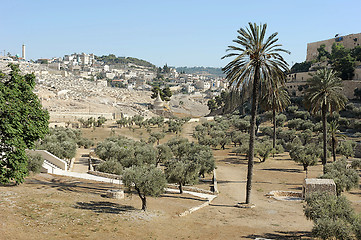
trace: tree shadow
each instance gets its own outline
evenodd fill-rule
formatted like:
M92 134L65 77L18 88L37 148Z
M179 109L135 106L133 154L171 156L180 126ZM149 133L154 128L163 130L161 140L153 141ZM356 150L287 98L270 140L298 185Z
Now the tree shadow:
M136 210L133 206L123 205L115 203L104 201L90 201L89 203L83 202L77 202L74 206L74 208L79 209L90 210L96 213L107 213L118 214L123 212L127 212Z
M50 180L52 181L45 181L36 179L32 179L26 182L26 184L33 185L43 185L42 187L38 187L38 189L46 188L48 187L57 189L58 191L65 192L89 193L100 195L98 194L103 194L108 190L110 190L118 187L118 185L114 186L105 185L100 183L87 183L79 181L73 180L63 180L55 178L54 178Z
M183 196L178 193L168 193L160 196L163 198L163 197L165 198L169 198L184 199L193 200L203 202L209 201L207 199L203 199L192 197L187 196Z
M267 171L277 171L281 172L294 173L302 173L303 171L304 170L290 168L290 169L273 168L272 168L265 168L260 170Z
M218 161L231 164L236 164L247 165L247 161L243 159L238 158L240 157L235 157L231 156L233 157L228 157L224 159Z
M277 239L282 240L287 239L291 240L302 239L313 239L311 233L312 232L302 231L277 231L273 233L266 233L262 235L254 234L249 235L244 237L244 238L251 239L261 238L272 239Z

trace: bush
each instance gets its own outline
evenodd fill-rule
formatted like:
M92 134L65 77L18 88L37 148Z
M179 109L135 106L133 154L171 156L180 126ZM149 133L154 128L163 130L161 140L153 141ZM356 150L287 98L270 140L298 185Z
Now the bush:
M357 120L356 122L355 120L354 126L354 130L361 131L361 120Z
M318 122L315 124L314 125L313 131L316 132L321 132L323 127L322 124L322 122Z
M111 160L103 162L96 167L96 170L101 172L108 173L112 174L121 175L123 171L123 169L122 165L118 162L113 160Z
M349 201L344 196L338 197L333 195L321 193L315 193L306 199L306 205L304 208L304 213L306 217L314 222L314 226L312 232L314 236L323 239L360 239L361 235L361 230L360 217L355 214Z
M313 130L315 126L316 125L309 120L307 120L303 122L299 128L296 129L299 130L309 130L313 131Z
M294 106L290 106L287 108L287 112L293 114L298 110L298 106L296 105L292 105Z
M271 127L263 127L260 129L262 132L262 133L271 137L273 136L273 128Z
M288 122L288 128L293 129L298 129L301 125L303 122L303 120L299 118L294 119L290 120Z
M348 140L346 141L342 141L339 145L336 150L337 153L342 155L346 157L348 159L349 157L353 157L355 153L354 148L355 150L356 143L353 141Z
M325 174L320 177L320 178L327 179L333 179L336 185L336 191L337 195L341 195L342 192L351 190L353 188L358 186L359 178L357 171L355 169L349 168L347 167L347 163L345 159L342 159L326 165L325 168Z
M307 111L295 111L294 114L295 118L298 118L306 120L310 118L310 113Z
M28 159L28 163L27 168L29 172L38 173L40 173L41 169L42 166L44 161L43 157L39 154L29 154L27 155Z
M277 138L284 140L286 142L291 142L296 136L296 131L294 130L287 130L283 131L284 130L280 131L279 131L277 135Z
M280 114L276 116L276 126L279 127L283 127L285 122L286 122L287 118L286 115L282 114Z

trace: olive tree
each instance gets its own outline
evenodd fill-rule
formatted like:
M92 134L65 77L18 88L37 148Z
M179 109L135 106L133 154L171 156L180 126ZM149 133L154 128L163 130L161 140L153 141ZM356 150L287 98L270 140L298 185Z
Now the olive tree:
M125 169L122 178L122 180L125 186L130 190L134 188L142 201L142 210L146 211L147 207L147 201L146 196L158 197L163 193L166 186L166 179L163 172L159 169L152 165L144 165L142 166L133 166L129 168Z

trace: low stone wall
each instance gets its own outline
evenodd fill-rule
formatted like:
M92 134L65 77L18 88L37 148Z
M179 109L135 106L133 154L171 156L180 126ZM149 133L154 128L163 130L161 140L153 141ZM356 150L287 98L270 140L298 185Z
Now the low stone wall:
M121 176L119 175L107 173L97 171L93 171L89 170L88 173L89 174L102 177L113 179L121 180Z
M182 187L184 191L188 191L202 193L206 194L217 195L217 193L211 191L198 188L189 186L184 186ZM177 189L177 190L179 189L178 185L174 184L169 184L168 183L167 188L173 189Z

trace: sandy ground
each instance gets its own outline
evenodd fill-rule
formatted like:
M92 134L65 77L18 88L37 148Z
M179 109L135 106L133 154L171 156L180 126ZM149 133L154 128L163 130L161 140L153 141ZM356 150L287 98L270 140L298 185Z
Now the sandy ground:
M253 239L260 237L271 239L311 239L310 234L313 222L306 220L303 214L303 201L277 201L264 195L273 190L300 191L305 174L301 166L292 161L287 154L278 155L262 163L256 163L254 170L254 181L252 193L252 201L256 207L251 209L236 208L236 204L245 200L245 187L247 164L244 158L232 155L230 146L227 150L214 150L217 163L217 174L219 195L210 205L184 217L179 217L178 214L192 207L202 204L203 200L184 194L166 194L157 199L149 198L148 206L149 210L145 213L140 210L141 202L137 195L128 196L123 200L115 200L102 197L106 190L116 186L107 184L45 174L29 177L24 184L14 187L0 186L0 239L181 239ZM357 189L345 194L357 212L361 213L361 190ZM321 174L322 166L318 165L310 168L309 177L316 177ZM188 137L194 125L187 124L182 134ZM209 189L209 183L199 183L198 187Z

